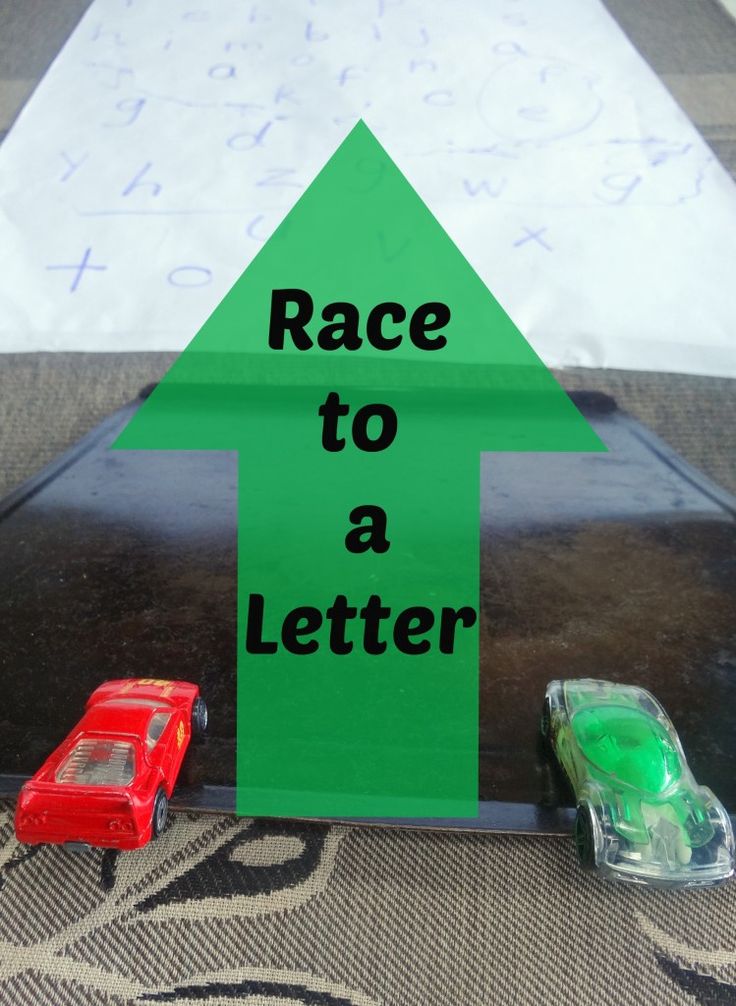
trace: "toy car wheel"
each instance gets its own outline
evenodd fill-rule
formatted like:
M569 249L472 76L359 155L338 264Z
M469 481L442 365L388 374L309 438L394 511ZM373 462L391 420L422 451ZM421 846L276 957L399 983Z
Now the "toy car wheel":
M545 740L549 737L551 724L551 705L549 697L546 695L544 702L540 726L542 736Z
M201 736L206 732L208 724L208 711L206 703L203 698L197 697L194 702L192 710L192 733L196 736Z
M596 864L595 831L594 813L590 804L584 803L578 806L574 829L575 841L579 859L583 869L593 869Z
M165 827L168 815L168 800L164 791L160 789L157 794L154 803L152 819L152 831L154 837L159 837L162 833Z

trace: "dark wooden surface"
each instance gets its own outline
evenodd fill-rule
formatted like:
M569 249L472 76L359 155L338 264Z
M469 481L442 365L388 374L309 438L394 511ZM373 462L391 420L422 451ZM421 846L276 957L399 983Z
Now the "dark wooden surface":
M736 805L736 679L733 608L736 585L736 501L689 466L605 396L579 394L577 400L610 449L607 455L483 455L481 463L481 628L480 819L455 826L557 833L570 823L554 809L570 797L538 741L538 714L546 682L553 677L596 676L642 684L658 694L678 728L697 779L712 786L732 812ZM234 455L202 452L108 452L106 447L136 404L113 415L67 455L14 492L0 508L0 547L5 568L0 590L0 681L6 700L0 712L0 792L12 794L20 776L30 774L77 721L88 693L104 678L123 676L179 677L199 681L212 711L210 738L188 756L178 802L191 808L217 810L231 804L235 761L235 596L236 472Z

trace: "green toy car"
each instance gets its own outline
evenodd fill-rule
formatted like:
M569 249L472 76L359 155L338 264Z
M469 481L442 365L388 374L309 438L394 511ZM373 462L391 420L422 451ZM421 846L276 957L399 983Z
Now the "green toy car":
M731 877L734 871L734 837L731 822L721 803L708 788L698 785L689 768L676 731L662 707L650 693L638 687L588 679L550 682L546 690L541 728L572 785L577 803L575 838L581 865L596 869L605 877L659 886L705 886L717 884Z

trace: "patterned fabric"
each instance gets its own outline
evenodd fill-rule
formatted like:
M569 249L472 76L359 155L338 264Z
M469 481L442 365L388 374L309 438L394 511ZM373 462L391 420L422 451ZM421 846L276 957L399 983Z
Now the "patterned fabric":
M142 851L71 853L59 848L26 849L15 842L10 804L0 805L0 1004L143 1004L147 1003L347 1006L518 1003L643 1004L736 1003L736 885L710 891L668 893L608 885L578 870L571 841L343 827L201 815L173 814L163 836Z
M571 840L433 833L243 820L219 816L173 815L164 836L141 852L72 854L61 849L19 847L12 833L12 806L0 804L0 1006L161 1003L267 1006L473 1006L560 1003L600 1006L736 1003L736 883L712 891L658 892L606 885L578 869ZM0 481L7 490L67 446L170 365L170 354L0 356ZM721 483L736 490L736 445L733 420L735 381L618 372L566 371L564 386L606 391Z

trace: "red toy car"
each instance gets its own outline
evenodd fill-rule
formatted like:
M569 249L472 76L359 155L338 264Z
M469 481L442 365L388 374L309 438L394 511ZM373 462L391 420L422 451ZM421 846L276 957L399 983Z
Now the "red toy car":
M88 698L84 717L21 790L16 808L15 829L18 840L30 844L46 843L94 846L121 849L140 848L164 830L169 803L191 735L203 734L207 726L207 708L197 686L188 682L151 679L125 679L105 682Z

